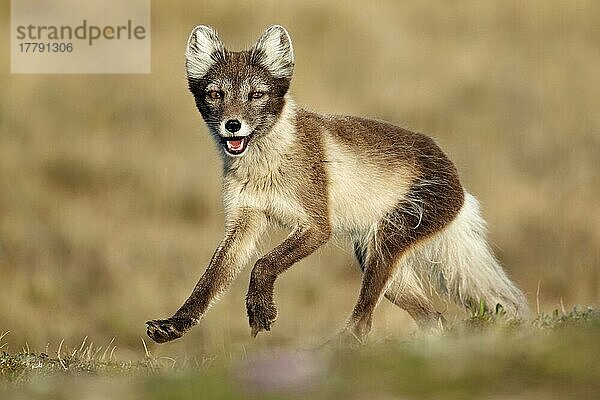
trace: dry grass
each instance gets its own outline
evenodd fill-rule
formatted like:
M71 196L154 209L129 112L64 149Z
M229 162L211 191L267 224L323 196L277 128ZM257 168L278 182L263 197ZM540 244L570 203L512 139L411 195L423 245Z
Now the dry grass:
M595 358L600 349L597 337L600 332L599 315L591 309L580 309L564 314L557 310L553 315L540 315L533 321L515 321L496 314L481 314L454 325L442 335L422 335L407 341L379 340L366 346L348 347L330 346L318 349L302 350L284 347L236 352L219 351L211 356L192 353L178 360L156 357L145 348L143 359L134 362L113 360L107 353L111 346L97 347L85 341L71 351L61 344L55 354L26 352L15 354L0 354L0 398L53 399L88 399L109 398L130 399L214 399L288 399L292 398L331 399L497 399L592 399L600 388L600 371Z
M12 348L43 348L48 343L74 343L86 335L107 342L113 337L122 358L139 351L145 320L169 315L181 304L202 272L222 234L219 160L186 88L183 70L183 47L189 30L198 23L213 24L232 47L248 46L266 25L279 22L291 31L298 61L292 88L298 103L316 110L380 117L435 136L457 163L466 186L481 199L499 257L534 305L539 280L541 310L576 303L591 304L600 301L600 157L600 6L595 1L461 1L357 2L239 2L153 2L152 39L152 75L92 76L0 75L0 331L10 330ZM278 282L276 297L281 313L273 332L250 341L243 301L247 283L246 274L186 339L161 347L149 346L158 356L193 351L237 350L278 344L311 345L323 341L342 325L358 293L359 277L348 247L338 242L296 266ZM414 327L405 314L384 303L376 314L374 339L406 335ZM8 70L7 38L2 46L3 72ZM8 6L1 5L0 16L8 18ZM277 233L265 248L282 235Z

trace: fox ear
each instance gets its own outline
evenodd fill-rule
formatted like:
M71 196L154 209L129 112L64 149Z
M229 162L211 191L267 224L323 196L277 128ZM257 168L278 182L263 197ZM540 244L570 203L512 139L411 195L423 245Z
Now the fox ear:
M291 39L286 29L279 25L274 25L267 29L251 49L252 60L269 70L274 77L279 78L291 78L293 72L294 62L294 54Z
M224 59L225 55L225 49L223 44L219 38L216 31L211 27L203 25L199 25L193 29L188 40L186 51L186 70L188 78L192 78L199 79L203 77L213 65L217 61Z

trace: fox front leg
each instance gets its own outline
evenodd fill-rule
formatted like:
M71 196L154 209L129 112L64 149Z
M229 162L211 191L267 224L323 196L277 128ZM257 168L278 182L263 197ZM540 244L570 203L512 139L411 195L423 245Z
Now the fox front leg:
M297 228L278 246L257 261L251 273L249 288L246 298L246 305L252 337L254 337L261 331L269 331L277 316L277 311L273 299L273 291L276 278L293 264L312 253L323 244L327 242L330 236L330 228L312 227L310 228Z
M206 270L196 285L192 293L177 312L171 318L147 321L147 335L156 342L163 343L179 338L192 327L198 323L204 314L220 293L224 292L237 275L246 264L255 248L258 237L264 231L266 220L263 214L251 209L243 209L236 213L236 217L232 218L226 230L226 235L215 252Z

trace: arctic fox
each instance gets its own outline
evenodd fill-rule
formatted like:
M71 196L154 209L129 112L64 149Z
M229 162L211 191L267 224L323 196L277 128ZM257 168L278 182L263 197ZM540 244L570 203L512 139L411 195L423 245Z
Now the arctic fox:
M252 269L246 304L252 336L270 329L278 314L272 297L276 278L295 263L314 252L334 235L348 238L352 244L362 273L362 284L357 302L342 333L346 337L363 341L370 330L374 308L383 297L404 309L422 326L437 326L441 318L428 296L429 289L445 295L467 308L485 307L490 310L500 304L507 313L518 316L527 310L525 297L506 275L487 245L485 223L481 216L477 200L463 189L454 165L430 137L380 121L356 117L319 114L297 107L288 92L294 66L294 54L289 33L279 25L269 27L249 50L237 52L227 50L212 27L200 25L191 32L185 53L187 78L198 109L218 145L223 161L223 196L225 215L225 236L189 298L171 318L147 321L147 334L158 343L166 342L180 337L200 320L207 310L249 261L264 230L273 223L292 231L283 242L258 260Z

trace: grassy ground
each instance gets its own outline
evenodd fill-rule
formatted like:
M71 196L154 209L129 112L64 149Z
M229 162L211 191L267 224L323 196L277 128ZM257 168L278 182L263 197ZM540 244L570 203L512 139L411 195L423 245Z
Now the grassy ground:
M404 341L382 339L364 346L342 347L333 345L307 350L282 347L248 353L232 353L225 349L217 354L189 356L183 359L157 358L147 352L144 358L134 362L114 360L109 346L97 348L85 343L71 351L64 348L52 355L28 352L13 354L3 353L0 357L0 395L4 399L100 399L107 398L132 399L235 399L246 398L377 399L592 399L600 393L600 367L596 361L600 350L600 313L582 308L565 314L557 311L551 315L541 315L532 321L512 321L497 315L479 315L452 325L440 334L417 334Z

